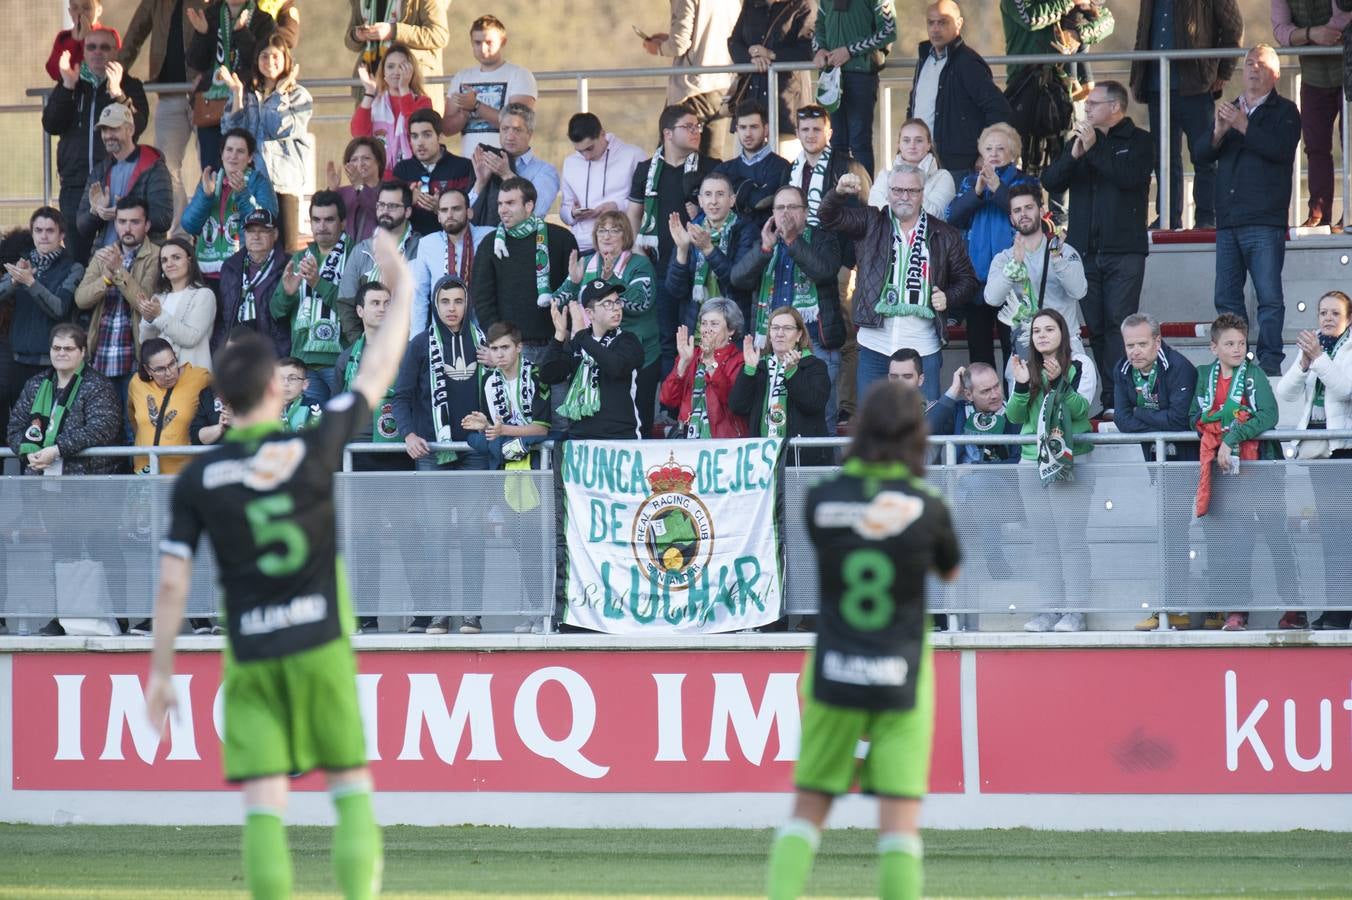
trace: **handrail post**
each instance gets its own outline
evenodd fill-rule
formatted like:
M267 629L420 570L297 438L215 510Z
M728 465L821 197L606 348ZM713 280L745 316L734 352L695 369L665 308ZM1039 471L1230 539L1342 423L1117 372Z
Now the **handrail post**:
M577 99L579 112L589 112L589 79L585 76L579 75L577 79Z
M1342 188L1343 220L1345 226L1352 223L1352 217L1348 216L1347 205L1352 194L1352 160L1348 157L1352 147L1352 131L1347 120L1348 112L1348 104L1345 94L1339 93L1340 110Z
M42 141L43 195L43 203L46 207L52 204L52 150L51 139L44 128L40 128L39 133ZM74 223L68 223L69 228L74 229ZM44 98L43 105L45 106L48 98Z
M881 108L879 115L879 129L877 139L880 145L874 159L882 162L881 168L890 169L893 156L891 145L894 133L892 125L892 93L893 89L889 86L884 86L880 96ZM876 173L870 171L869 176L874 177Z
M957 445L951 441L946 441L944 444L944 466L957 466Z
M1159 133L1157 137L1160 149L1157 170L1157 213L1161 230L1169 230L1172 216L1171 201L1171 71L1169 59L1162 55L1158 58L1160 94L1159 109Z
M1303 129L1292 167L1292 185L1290 207L1288 213L1288 223L1298 223L1305 220L1300 213L1302 194L1302 181L1301 150L1304 146ZM1301 71L1297 67L1292 74L1291 97L1303 114L1300 95L1302 83ZM1325 212L1325 216L1331 216L1331 208Z
M780 134L779 74L776 67L772 62L767 71L767 124L772 152L779 154ZM737 111L733 110L734 117Z

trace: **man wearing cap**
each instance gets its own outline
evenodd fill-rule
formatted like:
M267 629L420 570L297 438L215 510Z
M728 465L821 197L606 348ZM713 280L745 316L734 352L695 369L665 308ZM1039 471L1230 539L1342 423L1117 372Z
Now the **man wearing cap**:
M98 119L97 130L106 155L91 168L87 188L81 197L77 217L77 229L85 259L88 252L116 242L117 236L114 223L117 202L128 195L145 199L149 211L151 240L162 240L171 226L173 217L173 199L171 181L161 153L152 146L136 144L133 136L137 126L131 109L122 103L112 103L104 108Z
M580 302L572 301L566 308L550 306L555 331L541 366L542 380L552 384L570 381L559 413L570 421L569 439L636 439L639 435L639 419L635 400L638 369L642 367L645 352L638 338L620 327L624 312L621 296L624 285L611 281L597 279L585 283L580 293Z
M291 317L274 319L270 311L270 299L280 282L289 259L283 248L279 246L276 218L270 210L259 208L250 212L243 222L244 248L227 259L221 266L218 311L212 341L213 350L218 348L227 333L237 326L252 328L272 340L279 358L291 356Z
M68 223L75 222L91 168L106 156L102 141L93 139L102 110L112 103L119 102L131 105L134 120L133 139L138 139L148 120L148 107L142 82L124 73L123 66L114 59L119 45L117 31L103 26L96 26L88 31L82 42L83 63L66 51L58 58L59 78L42 111L43 128L47 133L58 137L57 168L61 184L59 207Z

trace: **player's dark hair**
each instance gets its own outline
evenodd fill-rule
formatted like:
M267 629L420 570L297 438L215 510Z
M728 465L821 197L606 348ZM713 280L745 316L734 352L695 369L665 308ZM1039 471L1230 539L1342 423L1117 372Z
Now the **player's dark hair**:
M354 303L354 308L364 308L367 296L374 291L380 291L389 293L389 289L382 283L378 281L371 281L360 286L355 296Z
M409 118L408 125L410 132L413 125L419 123L423 123L430 124L433 128L436 135L441 135L443 131L443 117L433 108L429 107L415 111Z
M256 155L257 147L257 141L253 133L243 128L232 128L222 133L221 144L222 148L229 138L238 138L244 142L251 158Z
M277 355L272 342L255 331L241 336L217 352L213 360L214 387L221 400L237 415L247 415L261 403L270 384L274 383Z
M346 204L340 192L324 189L312 194L309 208L312 216L315 209L331 206L336 207L339 220L345 222L347 215Z
M521 330L513 323L508 321L500 321L491 325L484 338L489 345L507 336L514 343L520 344L522 340Z
M583 140L600 138L604 132L601 121L594 113L582 112L573 115L569 120L567 126L567 133L570 143L577 143Z
M865 462L903 462L916 477L924 475L927 429L924 413L924 403L919 391L902 382L877 381L868 390L852 423L853 438L846 455Z

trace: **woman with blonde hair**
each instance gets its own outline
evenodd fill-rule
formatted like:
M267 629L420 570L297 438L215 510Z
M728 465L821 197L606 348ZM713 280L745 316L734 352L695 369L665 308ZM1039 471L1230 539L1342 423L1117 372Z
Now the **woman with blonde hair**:
M416 110L433 107L432 100L425 93L420 69L409 47L401 43L393 43L373 73L365 66L358 66L357 74L363 88L363 95L352 117L350 128L352 137L372 136L381 142L385 149L385 178L390 177L397 163L412 156L408 133L409 119Z
M992 260L998 253L1011 247L1015 231L1009 216L1009 189L1018 184L1038 185L1037 179L1019 170L1016 164L1021 144L1019 133L1009 124L1001 122L989 126L982 131L978 143L978 159L975 170L964 178L943 219L964 232L969 256L980 283L978 298L983 293ZM971 361L995 365L994 336L998 325L1001 348L1007 359L1011 353L1010 328L997 320L997 309L980 302L968 304L966 311L969 354Z
M909 118L901 125L898 135L897 154L891 165L879 171L870 190L868 201L870 206L881 209L888 206L888 178L893 167L903 164L908 164L920 169L925 178L923 201L923 208L928 215L944 219L949 205L956 195L955 183L949 171L939 166L938 161L933 152L933 142L930 127L920 118Z

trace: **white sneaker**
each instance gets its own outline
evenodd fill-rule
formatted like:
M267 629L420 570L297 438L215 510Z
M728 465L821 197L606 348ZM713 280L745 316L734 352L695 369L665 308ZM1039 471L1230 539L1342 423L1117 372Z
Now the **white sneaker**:
M1055 624L1053 630L1057 632L1081 632L1086 630L1085 615L1082 613L1065 613Z
M1053 627L1058 621L1060 615L1056 613L1042 613L1027 622L1024 626L1024 630L1028 632L1046 632L1051 631Z
M459 629L461 634L479 634L482 630L481 618L478 616L465 616Z

